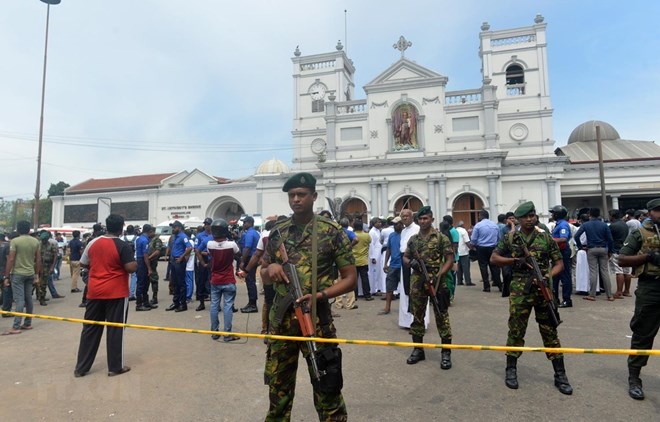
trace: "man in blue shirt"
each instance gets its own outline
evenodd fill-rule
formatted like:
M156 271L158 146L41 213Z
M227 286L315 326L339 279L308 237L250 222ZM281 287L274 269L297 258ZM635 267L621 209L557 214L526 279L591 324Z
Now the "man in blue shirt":
M563 270L558 278L553 279L553 292L556 298L559 299L559 285L561 280L562 300L558 307L563 308L572 307L571 292L572 294L572 282L571 269L572 265L571 256L571 249L568 242L569 242L571 230L566 218L568 214L568 210L560 204L549 210L553 221L555 221L555 226L551 234L560 249L564 266Z
M587 257L590 275L590 290L589 295L582 298L590 301L595 301L598 281L599 277L601 283L604 288L609 302L614 300L611 290L608 269L608 261L612 253L613 247L613 239L611 233L607 224L600 219L600 208L591 208L589 211L590 220L581 225L574 237L577 248L587 251ZM587 245L583 245L580 241L580 237L582 233L586 233L587 239Z
M195 239L195 244L194 248L196 260L195 276L196 290L196 297L199 302L199 306L195 310L200 311L205 309L204 299L210 295L210 281L209 260L207 256L201 254L206 250L208 241L213 240L211 229L212 219L207 217L203 223L203 229L199 231Z
M156 305L151 305L148 298L149 276L150 269L149 252L149 238L148 233L152 230L152 226L146 223L143 227L142 234L135 240L135 253L137 264L137 276L136 299L136 311L151 311L149 310L159 307Z
M260 236L258 232L254 228L254 218L249 216L244 219L243 224L244 233L243 238L242 254L241 263L239 268L244 271L256 249ZM256 267L246 273L246 283L249 303L244 307L239 310L243 313L258 313L257 301L258 295L256 285Z
M500 230L498 226L489 219L489 212L482 209L479 213L479 222L474 226L470 243L476 248L479 267L482 278L484 292L490 292L490 285L488 271L489 267L493 282L493 286L498 287L502 292L502 286L500 276L500 269L495 265L490 263L490 258L500 238Z
M77 283L80 276L80 261L84 247L83 243L80 239L80 231L74 230L72 233L73 239L69 243L69 261L71 277L71 293L76 293L81 291L78 287Z
M401 275L402 259L402 254L400 250L401 236L403 225L401 218L397 216L392 220L394 231L389 236L387 242L387 248L385 257L383 270L387 274L386 279L386 302L384 310L378 313L381 315L386 315L390 313L391 307L391 303L393 299L393 293L398 287Z
M170 260L172 261L173 269L171 276L173 284L173 303L165 310L179 312L187 311L186 290L186 268L187 260L193 248L193 247L187 236L183 233L184 227L180 221L176 220L171 225L172 229L171 252Z

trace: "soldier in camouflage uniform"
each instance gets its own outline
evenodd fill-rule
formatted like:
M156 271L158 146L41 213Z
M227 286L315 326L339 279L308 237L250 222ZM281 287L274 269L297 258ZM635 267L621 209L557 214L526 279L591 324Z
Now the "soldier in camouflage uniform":
M551 324L551 317L543 296L537 286L531 285L527 294L525 288L533 274L531 265L527 262L524 246L526 245L530 255L535 258L542 273L548 277L542 281L552 291L548 283L549 278L558 277L563 270L563 260L558 246L549 233L537 226L537 217L533 203L529 201L520 205L514 213L520 224L519 229L510 232L500 240L491 257L491 262L497 266L513 265L513 271L509 298L510 306L509 329L507 346L524 346L524 337L531 312L533 308L541 336L545 347L557 348L561 347L556 328ZM565 373L563 354L547 354L547 358L552 362L555 373L554 383L561 393L569 395L573 392ZM512 389L518 389L517 372L517 360L522 353L509 351L507 355L507 362L505 382L506 386Z
M446 276L454 261L454 251L450 240L444 235L433 228L432 224L434 220L430 206L423 206L416 214L420 228L419 233L412 236L409 241L403 257L403 262L414 270L411 276L410 297L411 309L413 316L410 332L415 343L423 343L423 338L425 331L424 319L429 299L428 282L435 284L439 278L436 296L439 303L440 313L433 307L438 333L443 344L451 344L452 336L448 312L450 297ZM407 364L414 364L425 359L424 349L415 347L407 360ZM451 369L451 349L442 349L441 356L441 369ZM424 264L431 280L426 280L421 269Z
M156 236L155 227L152 226L149 232L147 233L149 237L148 254L150 265L148 271L148 276L152 289L152 299L149 304L153 305L158 304L158 298L157 300L159 276L157 270L158 263L161 251L163 247L163 243L159 236Z
M636 291L635 308L630 324L632 332L631 349L652 349L654 339L660 328L660 197L646 203L650 218L645 220L640 228L634 231L628 236L620 250L619 262L621 266L635 266L635 274L639 277ZM629 381L629 394L634 400L644 400L644 394L640 377L641 368L647 365L649 356L638 356L632 355L628 357Z
M46 299L46 291L49 281L49 279L53 273L57 256L57 243L50 242L50 233L46 230L41 230L39 233L42 268L39 283L36 290L37 298L41 306L47 306ZM51 290L51 295L55 297L60 296L55 293L54 295Z
M315 188L316 180L310 173L300 173L291 177L282 188L288 195L289 204L293 212L293 216L276 224L270 233L261 273L264 283L274 283L275 295L269 317L271 328L271 334L301 336L301 331L288 294L287 277L283 269L282 244L290 262L296 265L304 296L299 301L311 301L312 282L317 282L316 304L318 315L312 316L316 329L316 336L328 338L337 337L327 299L352 291L356 286L357 276L353 255L350 250L348 238L340 226L328 219L314 216L313 208L317 195ZM265 421L289 421L295 392L296 375L300 351L306 359L311 376L312 370L308 357L309 351L305 342L270 340L267 351L265 370L265 383L269 385L270 406ZM347 421L347 410L341 391L341 352L335 344L318 343L319 355L331 356L335 371L333 377L322 377L320 382L313 380L314 402L320 421ZM312 280L312 234L317 225L317 280ZM333 263L338 267L340 275L337 283L333 284Z

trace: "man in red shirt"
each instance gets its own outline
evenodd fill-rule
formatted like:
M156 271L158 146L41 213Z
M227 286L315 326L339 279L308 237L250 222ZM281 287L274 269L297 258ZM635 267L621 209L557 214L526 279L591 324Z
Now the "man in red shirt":
M235 255L240 251L238 246L233 240L228 240L229 232L229 225L223 218L212 221L211 230L214 239L207 242L206 250L201 253L210 257L210 266L211 276L210 280L211 290L211 307L210 311L211 331L219 331L219 320L218 315L221 300L224 296L223 314L224 318L224 332L232 332L233 306L236 295L236 283L233 264ZM225 335L224 342L239 340L239 336ZM219 340L220 335L212 335L213 340Z
M85 320L125 323L127 318L129 289L128 282L128 274L133 273L138 269L131 246L117 237L123 233L124 217L111 213L106 220L107 234L93 239L87 246L80 260L81 267L89 269L87 300ZM103 325L84 324L82 331L74 377L82 377L88 373L94 361L103 332ZM108 327L106 335L107 347L108 376L119 375L129 371L130 367L123 365L123 336L124 328Z

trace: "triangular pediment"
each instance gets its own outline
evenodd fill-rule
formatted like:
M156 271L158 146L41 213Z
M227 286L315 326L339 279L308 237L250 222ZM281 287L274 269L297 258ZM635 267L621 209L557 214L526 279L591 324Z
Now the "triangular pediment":
M179 182L181 185L189 187L194 186L201 186L213 184L217 184L218 182L216 178L198 169L194 169L185 177Z
M434 85L446 86L448 78L442 75L405 58L401 58L380 74L365 86L366 91L379 87L392 86L398 86L402 84L419 84L423 86Z

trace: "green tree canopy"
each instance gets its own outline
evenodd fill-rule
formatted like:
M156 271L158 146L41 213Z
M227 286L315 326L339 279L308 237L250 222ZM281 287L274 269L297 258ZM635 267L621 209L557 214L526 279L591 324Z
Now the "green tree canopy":
M64 190L70 186L69 184L62 181L61 181L56 184L51 183L51 184L48 190L48 197L56 196L60 196L64 194Z

